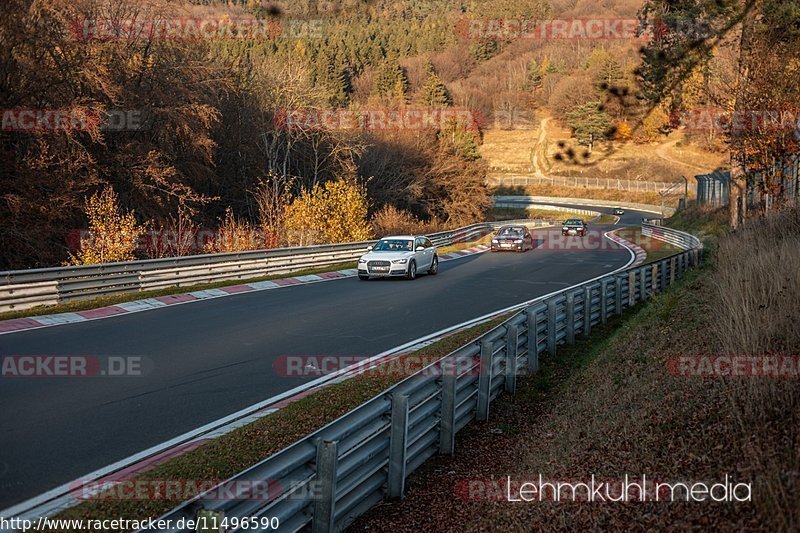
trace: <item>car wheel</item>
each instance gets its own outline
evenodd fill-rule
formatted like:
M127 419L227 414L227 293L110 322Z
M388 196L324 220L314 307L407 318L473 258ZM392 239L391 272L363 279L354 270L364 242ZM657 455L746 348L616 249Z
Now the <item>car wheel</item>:
M415 261L412 260L409 264L409 266L406 274L406 278L410 280L412 280L416 278L417 268L416 270L416 265Z
M369 276L368 275L364 275L360 274L359 273L358 278L363 281L369 280Z
M430 275L436 275L438 272L438 262L439 264L438 256L434 256L432 262L431 266L428 271L427 273Z

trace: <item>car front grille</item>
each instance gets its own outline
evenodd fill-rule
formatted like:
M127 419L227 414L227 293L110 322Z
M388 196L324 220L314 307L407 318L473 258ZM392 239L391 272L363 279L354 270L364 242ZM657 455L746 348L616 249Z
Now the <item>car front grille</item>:
M388 261L369 261L367 264L369 272L388 272L392 264Z

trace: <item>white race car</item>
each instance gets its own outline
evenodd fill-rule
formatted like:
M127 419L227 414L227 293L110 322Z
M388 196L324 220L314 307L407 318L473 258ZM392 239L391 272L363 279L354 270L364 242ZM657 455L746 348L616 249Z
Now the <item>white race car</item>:
M370 250L358 260L358 275L360 280L367 280L371 278L404 276L408 279L414 279L419 272L425 272L431 275L437 274L439 261L436 248L426 236L392 236L383 238L367 250Z

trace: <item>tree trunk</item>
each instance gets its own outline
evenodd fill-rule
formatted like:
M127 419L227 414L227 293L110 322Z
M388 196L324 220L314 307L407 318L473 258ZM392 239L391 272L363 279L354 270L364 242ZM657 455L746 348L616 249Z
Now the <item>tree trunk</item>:
M736 229L743 223L746 216L747 202L747 180L745 156L737 138L737 132L734 128L731 132L731 152L730 156L731 170L731 177L729 187L729 221L732 229ZM746 12L742 21L742 31L740 39L740 50L734 108L734 117L745 111L747 104L747 85L749 77L750 58L753 45L753 29L757 15L761 7L761 0L754 0L745 5Z

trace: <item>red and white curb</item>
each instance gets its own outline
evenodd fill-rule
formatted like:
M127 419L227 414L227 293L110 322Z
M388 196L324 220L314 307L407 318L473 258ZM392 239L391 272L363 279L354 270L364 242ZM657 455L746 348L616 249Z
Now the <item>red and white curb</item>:
M646 259L647 255L646 251L637 245L617 235L616 230L613 232L606 233L606 237L614 241L631 249L635 255L635 258L631 266L637 266L643 263Z
M276 289L287 287L354 277L358 274L356 268L315 274L284 278L189 292L181 294L162 296L121 303L89 310L28 317L0 321L0 335L40 328L102 319L137 312L141 312L176 305L235 295L243 293ZM439 256L440 261L444 262L486 251L488 246L478 245L467 249L453 252Z

